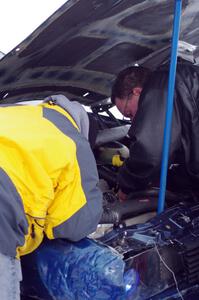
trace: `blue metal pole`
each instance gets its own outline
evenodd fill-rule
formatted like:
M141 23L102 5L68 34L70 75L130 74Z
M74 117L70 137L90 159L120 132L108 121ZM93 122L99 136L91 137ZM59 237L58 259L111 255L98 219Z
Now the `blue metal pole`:
M167 102L166 115L164 133L163 147L162 158L161 170L160 183L160 189L158 203L158 213L161 213L164 209L165 201L165 197L167 178L169 151L171 132L172 121L173 105L174 95L175 81L177 61L177 57L178 43L180 28L180 21L182 5L182 0L175 0L175 7L173 27L172 43L171 54L170 67L169 76L168 91Z

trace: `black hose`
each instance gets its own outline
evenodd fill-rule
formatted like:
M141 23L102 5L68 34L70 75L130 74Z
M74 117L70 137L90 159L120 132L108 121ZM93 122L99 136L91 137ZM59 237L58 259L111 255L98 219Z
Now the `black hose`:
M100 178L102 178L108 182L108 184L116 185L117 183L117 177L115 173L115 172L112 171L108 168L104 166L102 166L98 168L98 173Z
M100 222L102 224L117 224L126 219L132 218L140 215L146 213L157 211L159 188L153 188L147 190L137 191L129 194L127 200L121 203L116 196L112 194L109 196L116 198L111 201L106 200L110 198L106 195L110 193L104 193L104 212ZM187 199L186 195L183 197L179 197L179 195L169 191L166 191L166 200L174 204L178 203L183 200Z

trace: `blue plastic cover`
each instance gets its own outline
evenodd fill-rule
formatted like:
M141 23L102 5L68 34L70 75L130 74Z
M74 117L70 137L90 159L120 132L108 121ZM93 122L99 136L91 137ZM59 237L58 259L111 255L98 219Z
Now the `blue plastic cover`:
M72 243L62 240L47 241L36 251L31 256L26 256L22 262L23 270L28 272L27 265L33 274L33 265L38 274L33 277L41 279L37 281L40 285L39 287L31 275L33 289L30 289L30 281L28 290L27 278L30 274L23 273L24 279L22 286L23 295L37 297L37 299L72 300L85 300L89 299L102 300L120 300L127 299L128 286L132 287L135 281L135 287L138 281L136 274L132 274L130 284L128 277L124 273L125 264L121 256L117 252L106 246L89 239L85 239L76 243ZM43 293L44 288L41 285L41 281L47 292Z

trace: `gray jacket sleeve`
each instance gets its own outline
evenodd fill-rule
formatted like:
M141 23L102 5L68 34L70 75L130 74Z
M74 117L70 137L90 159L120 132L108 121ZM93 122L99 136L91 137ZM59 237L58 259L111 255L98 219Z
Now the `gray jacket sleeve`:
M88 142L84 137L80 135L80 139L78 140L77 149L79 149L77 152L77 156L81 174L82 185L86 198L86 204L81 208L71 217L66 221L53 229L54 237L66 238L72 241L77 241L85 237L89 234L95 231L101 217L102 213L102 194L98 186L98 180L99 182L98 174L94 157Z

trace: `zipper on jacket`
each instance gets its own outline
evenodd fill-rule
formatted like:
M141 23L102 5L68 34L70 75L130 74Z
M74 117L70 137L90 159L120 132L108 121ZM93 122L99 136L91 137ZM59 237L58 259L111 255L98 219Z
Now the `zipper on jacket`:
M35 236L35 228L33 223L31 226L31 236L34 240Z

